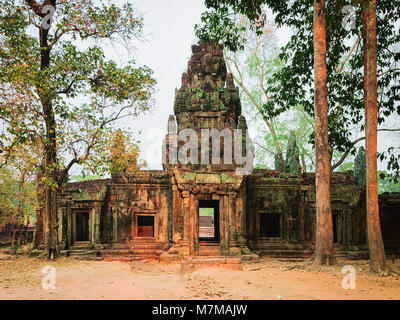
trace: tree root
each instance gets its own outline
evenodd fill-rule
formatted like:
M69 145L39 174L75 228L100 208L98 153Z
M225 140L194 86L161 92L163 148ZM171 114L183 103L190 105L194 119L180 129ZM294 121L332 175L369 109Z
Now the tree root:
M338 262L334 254L334 253L327 254L321 253L316 254L316 252L311 259L313 262L311 263L315 266L329 266L338 265Z

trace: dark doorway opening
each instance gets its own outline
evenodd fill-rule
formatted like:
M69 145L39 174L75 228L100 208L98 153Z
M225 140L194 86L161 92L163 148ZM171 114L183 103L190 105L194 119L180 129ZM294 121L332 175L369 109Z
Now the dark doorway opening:
M89 212L77 212L76 215L76 241L89 241Z
M332 212L332 216L333 230L333 243L338 243L337 225L337 218L338 216L336 212Z
M145 216L139 215L141 216L137 216L138 221L137 222L137 236L140 237L154 237L154 216Z
M343 216L342 211L332 211L332 215L333 233L333 243L342 243L343 241Z
M199 241L219 241L219 200L199 200Z
M260 214L260 237L265 238L275 238L280 237L280 214L278 213L264 213Z

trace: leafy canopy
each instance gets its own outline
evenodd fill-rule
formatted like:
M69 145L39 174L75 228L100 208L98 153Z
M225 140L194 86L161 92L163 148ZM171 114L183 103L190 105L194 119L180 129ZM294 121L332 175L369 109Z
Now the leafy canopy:
M151 106L155 83L152 70L145 66L137 66L133 58L120 62L107 58L107 52L112 49L129 53L134 39L140 39L142 35L143 19L134 7L129 3L117 5L107 1L81 0L71 1L63 0L38 2L26 0L0 0L0 161L5 162L9 158L11 150L16 146L31 141L41 146L41 150L47 150L51 142L48 138L49 133L56 132L57 160L50 169L60 171L60 179L66 176L70 168L75 164L81 164L83 169L103 173L108 171L107 160L109 156L104 150L108 145L116 126L124 119L135 117L144 112ZM55 10L50 28L45 28L50 10L42 7L46 4L51 4ZM49 125L48 116L54 115L55 122ZM46 166L42 158L41 166Z

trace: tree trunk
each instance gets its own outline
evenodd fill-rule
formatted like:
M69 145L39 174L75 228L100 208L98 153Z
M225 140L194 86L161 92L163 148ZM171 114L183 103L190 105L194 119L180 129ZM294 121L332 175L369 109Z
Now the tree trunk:
M366 184L367 218L367 232L370 255L370 267L373 272L381 273L389 271L386 260L383 242L381 232L379 212L377 176L377 122L378 118L377 97L377 46L376 23L376 0L370 0L368 8L363 10L364 53L364 96L365 102L366 158Z
M44 209L45 213L43 226L44 224L44 241L45 257L48 259L54 259L59 256L58 233L57 213L56 200L56 193L51 187L46 187L45 196L45 207Z
M59 252L57 235L58 235L56 192L58 188L58 165L57 156L56 133L56 122L52 102L52 94L51 89L45 83L44 87L39 87L38 90L42 106L43 114L45 122L46 132L45 163L43 168L45 183L42 187L44 188L44 240L45 256L49 259L53 259L57 257ZM44 71L44 75L50 64L50 50L48 44L48 34L49 30L41 27L40 32L41 62L41 71Z
M326 45L325 14L325 0L314 0L314 68L315 90L314 106L315 108L315 138L316 160L316 213L317 217L316 246L313 258L314 264L323 265L329 265L336 264L336 260L333 247L333 228L331 207L330 200L330 167L328 137L328 112L327 89Z
M14 247L15 243L16 229L15 227L12 234L11 247Z

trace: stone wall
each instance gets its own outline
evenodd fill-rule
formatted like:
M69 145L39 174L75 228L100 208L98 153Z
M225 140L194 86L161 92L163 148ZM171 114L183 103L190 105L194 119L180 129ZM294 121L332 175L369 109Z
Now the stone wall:
M80 212L89 212L89 243L93 246L101 248L113 248L116 243L127 244L134 240L138 215L154 216L154 238L167 244L171 239L171 233L168 226L169 218L172 212L172 195L168 176L162 171L144 171L134 176L126 177L113 177L113 180L102 180L70 183L63 189L58 201L59 215L59 237L61 244L61 249L71 248L77 242L75 238L76 222L76 214Z
M247 238L249 247L259 252L271 252L275 250L277 254L285 247L286 253L304 250L308 252L312 249L315 242L316 214L315 183L315 175L311 173L305 173L300 180L293 174L283 174L278 171L258 170L246 180L247 204ZM345 251L354 251L365 250L366 241L365 236L365 211L363 207L365 197L362 191L355 183L351 172L346 173L333 173L331 181L331 191L332 209L335 221L335 237L337 249ZM279 237L269 238L261 237L261 214L279 214Z
M385 193L379 196L379 203L380 217L382 233L385 249L388 254L393 254L400 255L400 193Z

